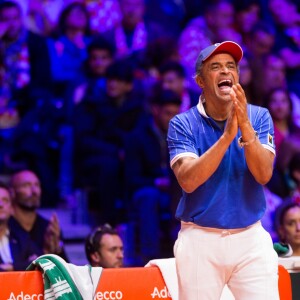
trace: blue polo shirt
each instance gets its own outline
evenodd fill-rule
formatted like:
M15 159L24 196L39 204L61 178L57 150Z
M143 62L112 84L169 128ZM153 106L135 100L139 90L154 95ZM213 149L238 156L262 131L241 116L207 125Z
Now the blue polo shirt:
M192 222L200 226L226 229L243 228L253 224L262 218L266 208L266 203L262 185L257 183L247 166L244 153L244 148L240 148L238 144L238 138L242 135L239 130L237 135L227 150L219 166L212 176L192 193L186 193L184 190L175 214L177 219L187 222ZM198 105L183 113L176 115L170 122L167 140L170 154L170 161L171 167L180 157L187 156L197 158L207 151L221 136L223 132L213 119L206 115L203 105L200 100ZM248 116L254 130L258 132L260 142L267 149L275 154L274 135L274 131L272 119L267 109L265 108L248 104Z

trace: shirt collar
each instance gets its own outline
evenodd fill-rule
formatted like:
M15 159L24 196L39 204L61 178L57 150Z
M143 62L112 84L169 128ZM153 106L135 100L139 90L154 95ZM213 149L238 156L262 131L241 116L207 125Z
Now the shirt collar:
M203 95L201 94L199 98L199 103L198 101L197 108L198 110L201 115L207 118L209 118L209 117L206 113L204 107L205 99Z

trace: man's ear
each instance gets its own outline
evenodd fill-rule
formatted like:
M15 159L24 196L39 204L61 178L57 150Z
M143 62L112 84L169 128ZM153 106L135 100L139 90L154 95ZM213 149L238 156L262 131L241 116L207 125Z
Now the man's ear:
M93 262L94 263L98 265L100 263L101 259L100 254L97 252L93 252L92 254L91 252L91 256L90 254L91 259Z
M199 86L200 87L203 89L204 85L203 78L202 80L201 76L197 75L195 79L196 82Z

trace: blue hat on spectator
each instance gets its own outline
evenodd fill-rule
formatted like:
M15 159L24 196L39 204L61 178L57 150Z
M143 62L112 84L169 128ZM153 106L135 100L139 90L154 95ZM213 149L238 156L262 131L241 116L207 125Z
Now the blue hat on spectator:
M243 51L241 47L236 43L232 41L225 41L221 43L216 43L212 45L207 47L201 51L197 59L196 64L196 74L197 72L204 61L214 54L223 53L228 53L233 56L234 59L237 63L242 59L243 55Z

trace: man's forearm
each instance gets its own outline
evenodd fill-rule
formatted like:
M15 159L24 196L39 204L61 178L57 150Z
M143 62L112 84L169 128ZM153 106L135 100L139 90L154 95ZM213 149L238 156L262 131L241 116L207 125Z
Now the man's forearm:
M271 179L273 171L274 155L271 151L263 147L258 139L253 143L244 147L245 151L245 155L247 164L250 171L254 177L257 182L264 185Z
M177 162L175 164L173 168L174 172L181 187L188 193L192 192L201 185L208 180L208 179L216 170L220 164L231 142L230 140L223 135L216 143L198 158L182 158Z

